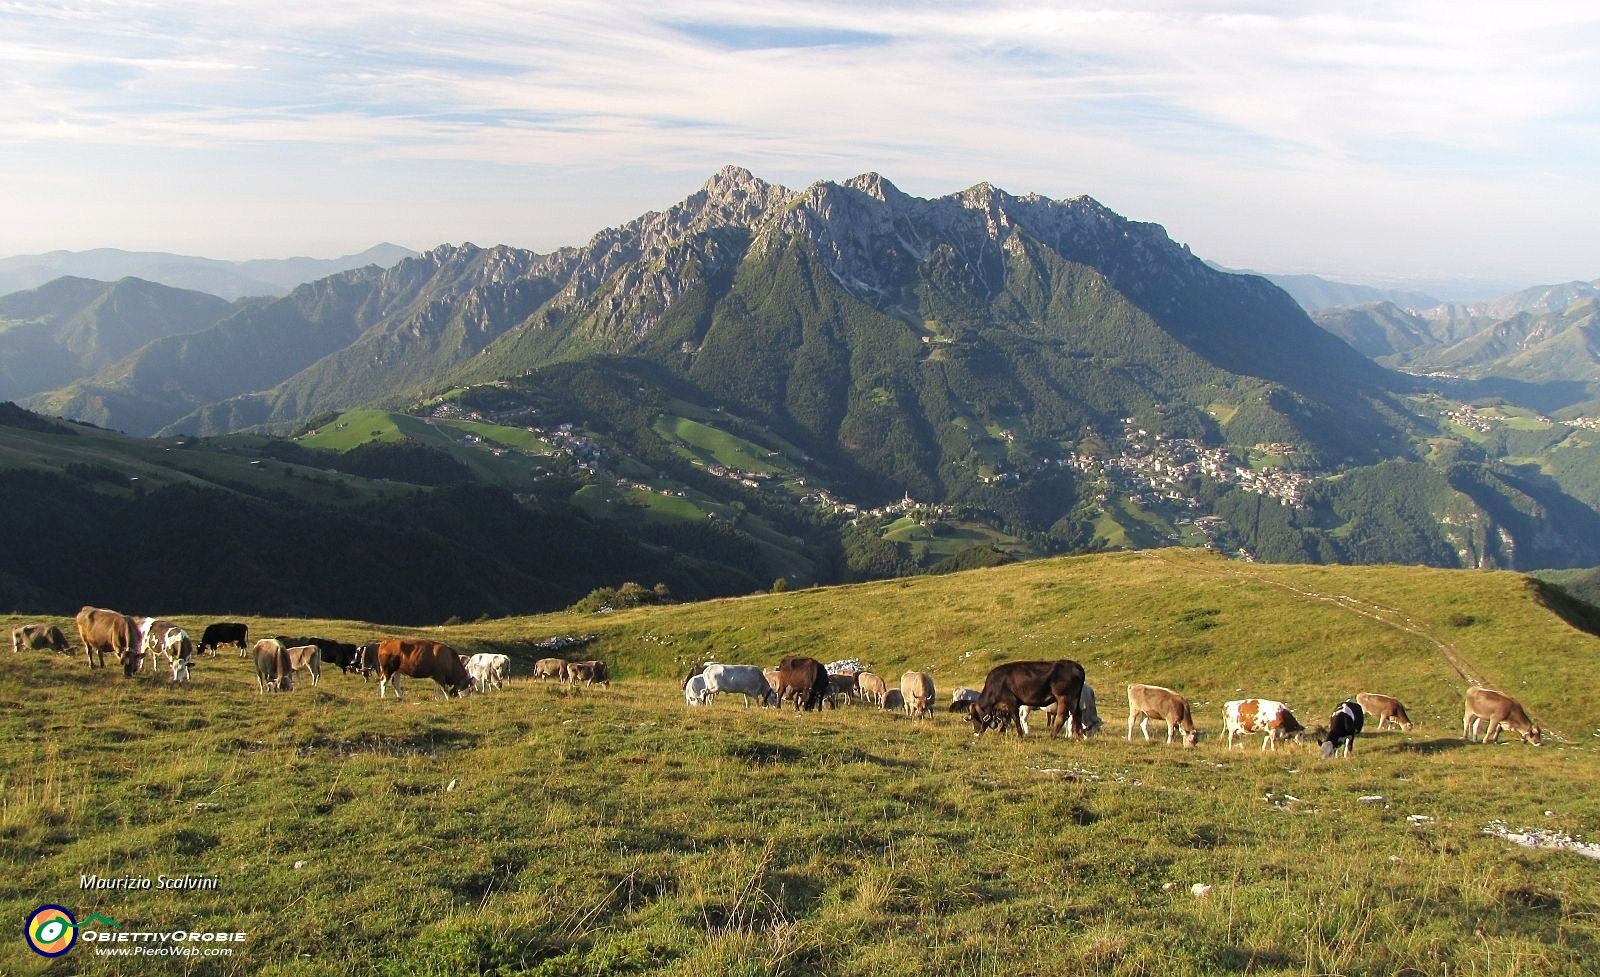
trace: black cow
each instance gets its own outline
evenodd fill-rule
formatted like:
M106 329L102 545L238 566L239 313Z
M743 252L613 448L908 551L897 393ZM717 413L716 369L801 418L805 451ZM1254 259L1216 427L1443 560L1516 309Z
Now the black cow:
M353 667L359 672L366 682L376 672L378 665L377 651L379 646L378 641L360 645L357 649Z
M1055 704L1056 710L1050 726L1052 738L1058 737L1070 714L1077 735L1082 735L1081 697L1085 679L1084 668L1075 661L1063 659L1056 661L1027 661L1006 663L991 669L976 700L952 703L950 712L968 712L968 720L974 724L974 735L979 737L985 729L1015 724L1018 737L1023 735L1018 716L1019 706L1034 708Z
M356 645L321 637L297 637L277 636L278 640L287 648L315 645L321 652L320 657L322 662L339 667L346 674L360 668L360 650ZM364 677L370 673L363 671Z
M239 647L240 657L244 657L248 647L247 638L248 628L247 624L235 622L216 622L206 626L203 632L199 651L215 656L220 645L229 644Z
M1321 757L1332 758L1342 749L1346 758L1352 754L1354 743L1364 724L1364 711L1358 703L1352 700L1347 700L1333 713L1325 736L1319 737L1321 745Z
M779 679L776 689L777 700L780 705L785 698L793 694L796 709L812 710L819 708L829 692L829 677L824 665L812 657L791 656L783 659L778 665Z

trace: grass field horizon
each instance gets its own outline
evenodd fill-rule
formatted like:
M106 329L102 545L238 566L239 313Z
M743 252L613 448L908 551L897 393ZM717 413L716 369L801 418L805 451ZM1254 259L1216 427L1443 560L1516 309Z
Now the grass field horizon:
M97 957L85 942L53 964L15 938L0 947L4 973L387 974L1211 974L1588 974L1600 945L1600 863L1567 851L1529 850L1484 832L1498 824L1590 839L1600 818L1598 649L1587 609L1516 573L1233 563L1192 550L1051 559L973 572L590 615L563 613L424 629L360 622L246 618L254 636L286 632L364 641L386 634L428 634L467 650L507 649L516 679L508 691L443 701L426 681L405 681L406 701L378 700L376 684L334 672L284 695L258 695L249 665L225 651L181 686L36 651L14 656L0 683L4 765L0 765L0 899L18 924L44 902L116 919L124 929L212 928L250 933L234 956L153 961ZM787 654L864 659L896 684L904 669L931 670L942 702L1004 660L1070 658L1084 663L1107 727L1087 743L989 734L977 740L955 714L919 721L861 706L820 713L684 705L676 680L691 661L773 662ZM1311 727L1357 691L1385 691L1405 701L1417 729L1363 735L1352 761L1322 761L1311 746L1226 751L1217 743L1221 702L1249 694L1282 699ZM1206 737L1193 751L1123 741L1126 683L1163 683L1189 695ZM1467 746L1460 738L1461 696L1469 678L1514 693L1547 731L1547 746ZM596 636L574 656L606 658L616 678L611 689L572 689L528 680L535 642L559 635ZM82 890L85 876L212 875L215 891ZM118 608L166 615L197 632L213 617L160 608Z

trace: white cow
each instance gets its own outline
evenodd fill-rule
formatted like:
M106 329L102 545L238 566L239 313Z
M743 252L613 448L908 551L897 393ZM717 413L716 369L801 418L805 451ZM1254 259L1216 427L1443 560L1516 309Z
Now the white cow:
M1262 749L1276 751L1279 740L1302 737L1306 731L1286 705L1278 701L1261 699L1230 700L1224 704L1224 729L1219 738L1226 738L1227 748L1231 750L1235 739L1254 733L1264 733Z
M147 659L152 671L156 670L158 658L168 664L171 680L176 683L189 680L195 656L195 646L187 632L168 621L151 618L138 619L140 668Z
M1084 729L1080 734L1075 730L1072 715L1068 716L1065 725L1068 736L1080 735L1086 737L1098 733L1103 725L1097 711L1094 689L1085 681L1080 696L1080 707ZM1042 711L1053 719L1056 709L1056 703L1052 702L1043 707L1030 707L1026 705L1019 705L1017 714L1018 722L1024 736L1031 732L1027 719L1031 711Z
M703 673L692 676L688 679L684 687L684 697L687 705L707 705L710 701L710 695L707 690L705 677Z
M491 653L476 653L469 657L466 663L469 675L480 693L488 691L491 685L496 689L503 689L506 683L509 670L509 657L503 654Z
M721 693L738 693L742 695L745 707L749 708L751 696L755 697L758 704L764 705L775 700L773 688L760 666L716 663L707 664L703 673L696 677L703 678L708 702L711 696Z

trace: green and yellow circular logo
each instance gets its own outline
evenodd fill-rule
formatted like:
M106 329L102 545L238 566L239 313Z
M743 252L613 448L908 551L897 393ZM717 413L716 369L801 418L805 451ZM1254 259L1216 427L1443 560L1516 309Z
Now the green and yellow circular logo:
M77 940L77 922L72 913L60 906L48 904L39 907L28 918L25 928L25 937L31 949L44 957L58 957L69 951Z

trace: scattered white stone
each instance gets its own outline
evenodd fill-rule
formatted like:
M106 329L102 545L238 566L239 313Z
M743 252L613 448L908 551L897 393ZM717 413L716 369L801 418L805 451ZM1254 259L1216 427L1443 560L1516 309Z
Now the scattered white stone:
M446 792L452 792L457 786L458 782L456 779L452 779L445 788Z
M1484 827L1482 833L1501 838L1526 848L1569 851L1600 862L1600 844L1584 842L1562 832L1525 828L1517 830L1510 829L1504 821L1497 820Z
M198 811L213 810L218 809L220 805L213 803L201 802L194 805L194 810Z
M1358 803L1369 804L1381 804L1386 803L1386 798L1381 795L1366 795L1358 798Z
M293 863L293 869L298 870L302 868L307 863L303 860L298 860Z
M1177 883L1169 881L1163 884L1162 891L1169 893L1173 891L1177 888Z
M1407 817L1407 822L1413 826L1422 826L1434 823L1434 818L1430 816L1419 814L1412 814Z
M1213 886L1200 883L1196 883L1191 886L1191 893L1196 897L1202 898L1208 896L1213 889Z

